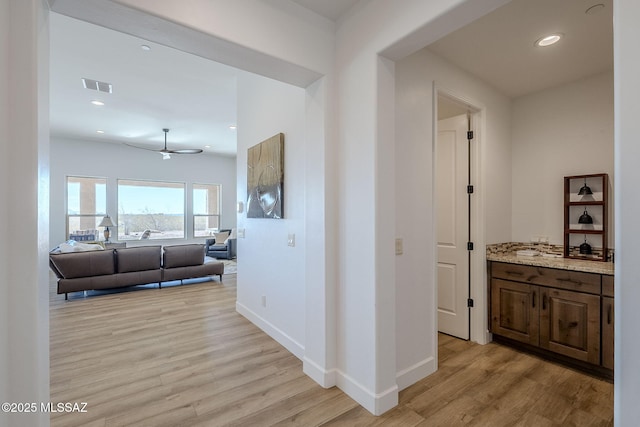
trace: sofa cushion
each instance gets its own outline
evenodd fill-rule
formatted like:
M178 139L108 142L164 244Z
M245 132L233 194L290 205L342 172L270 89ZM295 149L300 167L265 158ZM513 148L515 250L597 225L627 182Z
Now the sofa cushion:
M50 263L57 275L62 278L69 279L84 277L88 277L115 274L114 249L98 251L50 254Z
M205 246L202 244L189 244L185 245L164 246L163 262L163 268L170 268L192 266L203 264L205 256Z
M227 246L224 244L219 244L221 245L216 244L212 244L214 245L209 246L208 250L211 251L225 251L227 250Z
M138 247L122 248L116 249L117 263L117 272L122 273L140 271L159 269L161 268L161 246L142 246Z

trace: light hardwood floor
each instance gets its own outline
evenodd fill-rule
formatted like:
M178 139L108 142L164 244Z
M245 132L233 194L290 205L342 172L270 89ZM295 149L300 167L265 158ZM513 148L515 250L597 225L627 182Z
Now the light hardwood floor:
M51 426L260 426L283 425L311 426L326 425L355 426L444 426L467 425L499 426L612 426L613 388L611 384L497 344L482 346L441 335L439 339L440 368L436 373L401 392L399 406L380 417L374 417L337 388L323 389L303 374L301 362L235 311L236 288L235 275L225 275L223 283L215 281L89 297L73 294L67 302L51 290L51 402L87 402L87 413L54 413L51 417Z

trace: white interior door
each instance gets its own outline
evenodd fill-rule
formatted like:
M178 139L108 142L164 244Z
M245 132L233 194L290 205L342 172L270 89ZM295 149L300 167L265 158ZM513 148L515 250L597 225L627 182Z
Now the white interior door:
M469 339L469 310L467 306L468 295L469 263L467 247L469 227L468 197L467 193L468 173L468 143L467 139L468 121L466 114L438 121L438 135L436 143L436 192L437 214L438 260L437 266L438 288L438 331L464 339Z

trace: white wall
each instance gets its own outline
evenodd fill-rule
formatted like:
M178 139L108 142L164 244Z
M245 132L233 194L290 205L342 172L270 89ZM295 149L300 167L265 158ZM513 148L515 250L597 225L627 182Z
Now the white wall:
M396 2L374 1L362 4L358 11L340 22L337 33L336 50L337 102L339 121L338 134L340 187L339 198L340 220L338 311L337 363L339 368L338 385L372 413L379 414L394 406L397 400L396 355L405 351L396 340L395 312L399 309L396 304L395 270L393 240L395 236L396 211L393 191L397 165L387 156L394 153L394 117L389 108L394 90L393 67L387 62L378 58L379 52L385 52L389 59L396 60L435 40L440 36L484 14L505 1L440 1L404 0L401 7ZM409 334L436 334L413 324ZM418 299L422 296L418 289L412 289Z
M638 141L638 117L640 117L640 83L638 79L640 72L640 52L636 44L640 37L640 27L637 23L640 18L640 3L635 0L614 0L614 34L615 138L615 201L616 222L615 327L614 421L616 426L636 426L640 417L640 339L638 329L640 321L640 311L637 306L640 299L640 287L637 282L640 277L640 251L637 244L640 234L638 184L640 180L640 169L637 162L640 157L640 145Z
M564 176L598 173L607 173L610 179L609 242L608 247L613 248L615 223L613 215L614 148L613 73L609 72L518 98L513 101L513 173L512 204L513 208L512 241L528 242L534 236L548 236L553 244L563 244ZM595 240L591 245L600 246Z
M51 198L50 219L52 226L50 232L50 240L52 247L66 240L65 232L66 228L66 176L87 176L107 178L107 212L116 220L118 211L117 206L117 179L156 180L187 183L187 207L191 198L189 191L192 183L222 184L222 194L221 228L236 228L236 161L235 157L215 156L210 154L188 155L175 155L169 160L162 160L160 154L128 147L118 143L105 143L91 142L69 139L51 138ZM152 240L158 244L178 244L191 241L204 242L203 238L190 238L192 226L191 208L186 208L186 239ZM112 240L117 241L117 228L112 233ZM132 246L137 242L129 242Z
M305 196L305 91L297 87L246 73L240 76L238 82L238 113L237 200L244 203L243 213L238 214L238 229L245 229L245 238L238 238L237 310L256 324L301 359L304 355L305 339ZM247 188L247 149L279 133L284 133L284 219L246 218ZM295 234L295 247L290 247L287 243L289 234ZM266 299L266 306L261 305L263 295Z
M398 386L404 388L436 369L437 351L437 311L433 301L437 301L435 212L433 187L434 113L433 109L434 83L438 89L444 89L476 107L482 107L479 136L475 143L481 155L474 180L476 198L483 198L488 210L479 214L486 224L486 239L492 241L499 239L508 240L511 211L509 182L511 177L510 148L510 100L481 81L425 49L396 62L396 112L395 177L396 236L403 238L404 254L396 257L396 325ZM486 293L484 268L475 270L474 292L477 296L472 339L476 341L484 339L483 331L486 331ZM483 244L476 241L484 261Z
M49 398L49 331L47 246L48 239L48 23L45 3L40 0L3 0L1 10L5 23L0 30L0 56L3 69L0 73L1 101L2 150L3 158L1 177L3 183L0 187L2 203L0 218L3 224L3 237L0 241L0 252L5 258L0 280L3 320L0 326L0 356L2 383L0 400L4 402L47 402ZM8 414L1 412L0 425L48 425L49 416L43 413L21 414Z
M0 244L0 380L0 399L5 401L8 395L9 367L8 349L10 344L9 335L9 310L8 287L9 280L8 269L8 249L7 245ZM0 1L0 65L0 93L5 94L9 93L9 86L10 40L10 17L9 2ZM2 139L0 143L0 194L5 195L9 193L9 161L10 157L9 144L6 137L9 133L9 125L10 103L9 97L2 95L0 99L0 133ZM9 212L7 203L3 203L0 207L0 235L6 236L9 229Z

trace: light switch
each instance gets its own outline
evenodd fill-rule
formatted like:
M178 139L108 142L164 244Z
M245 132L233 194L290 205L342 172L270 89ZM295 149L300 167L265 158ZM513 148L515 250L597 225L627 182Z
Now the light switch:
M295 234L291 233L293 234L288 234L288 246L293 247L295 247Z
M237 237L240 238L245 238L245 230L244 228L240 228L238 229L237 230Z
M395 254L398 255L402 255L403 253L403 239L401 238L396 238L395 241Z

